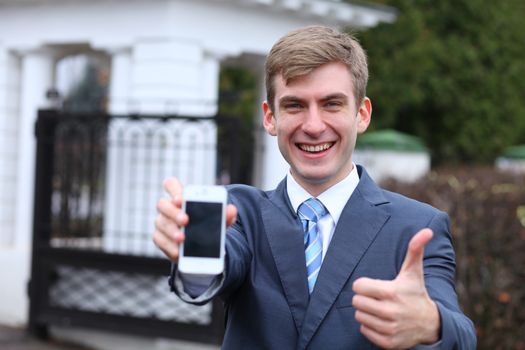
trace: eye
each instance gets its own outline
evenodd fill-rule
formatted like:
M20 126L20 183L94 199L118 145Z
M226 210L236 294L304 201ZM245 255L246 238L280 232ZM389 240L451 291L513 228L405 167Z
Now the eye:
M341 101L337 100L328 100L324 105L325 108L329 110L338 110L342 108L343 104Z
M284 104L284 107L287 112L296 112L301 110L302 109L302 105L298 102L289 102Z

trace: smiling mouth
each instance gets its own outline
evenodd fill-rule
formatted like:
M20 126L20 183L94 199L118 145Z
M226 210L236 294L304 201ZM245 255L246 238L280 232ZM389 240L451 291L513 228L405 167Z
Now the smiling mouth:
M330 148L335 144L332 142L328 143L325 143L317 145L298 144L298 147L302 150L309 153L318 153L322 152Z

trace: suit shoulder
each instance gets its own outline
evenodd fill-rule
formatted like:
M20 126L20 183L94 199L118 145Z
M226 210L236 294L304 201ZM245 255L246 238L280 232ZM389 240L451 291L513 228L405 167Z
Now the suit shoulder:
M416 200L398 193L382 189L382 191L385 197L390 203L394 208L398 208L401 210L414 213L419 215L423 214L435 216L439 213L444 213L443 211L430 205L430 204Z
M244 203L249 202L258 201L264 198L268 198L268 192L262 190L252 186L241 184L235 184L226 186L230 200L234 203Z

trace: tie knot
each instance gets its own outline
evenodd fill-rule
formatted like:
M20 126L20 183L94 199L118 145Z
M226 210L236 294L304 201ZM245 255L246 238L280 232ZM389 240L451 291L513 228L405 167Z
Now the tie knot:
M298 212L301 218L301 219L305 219L309 221L318 222L318 220L327 214L327 210L321 202L316 198L312 197L302 203L298 208Z

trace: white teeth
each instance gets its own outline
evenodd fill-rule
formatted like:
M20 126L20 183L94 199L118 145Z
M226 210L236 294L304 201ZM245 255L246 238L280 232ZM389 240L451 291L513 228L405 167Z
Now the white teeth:
M320 152L329 149L332 145L332 143L324 143L326 144L316 145L308 145L300 144L299 147L303 150L309 152Z

